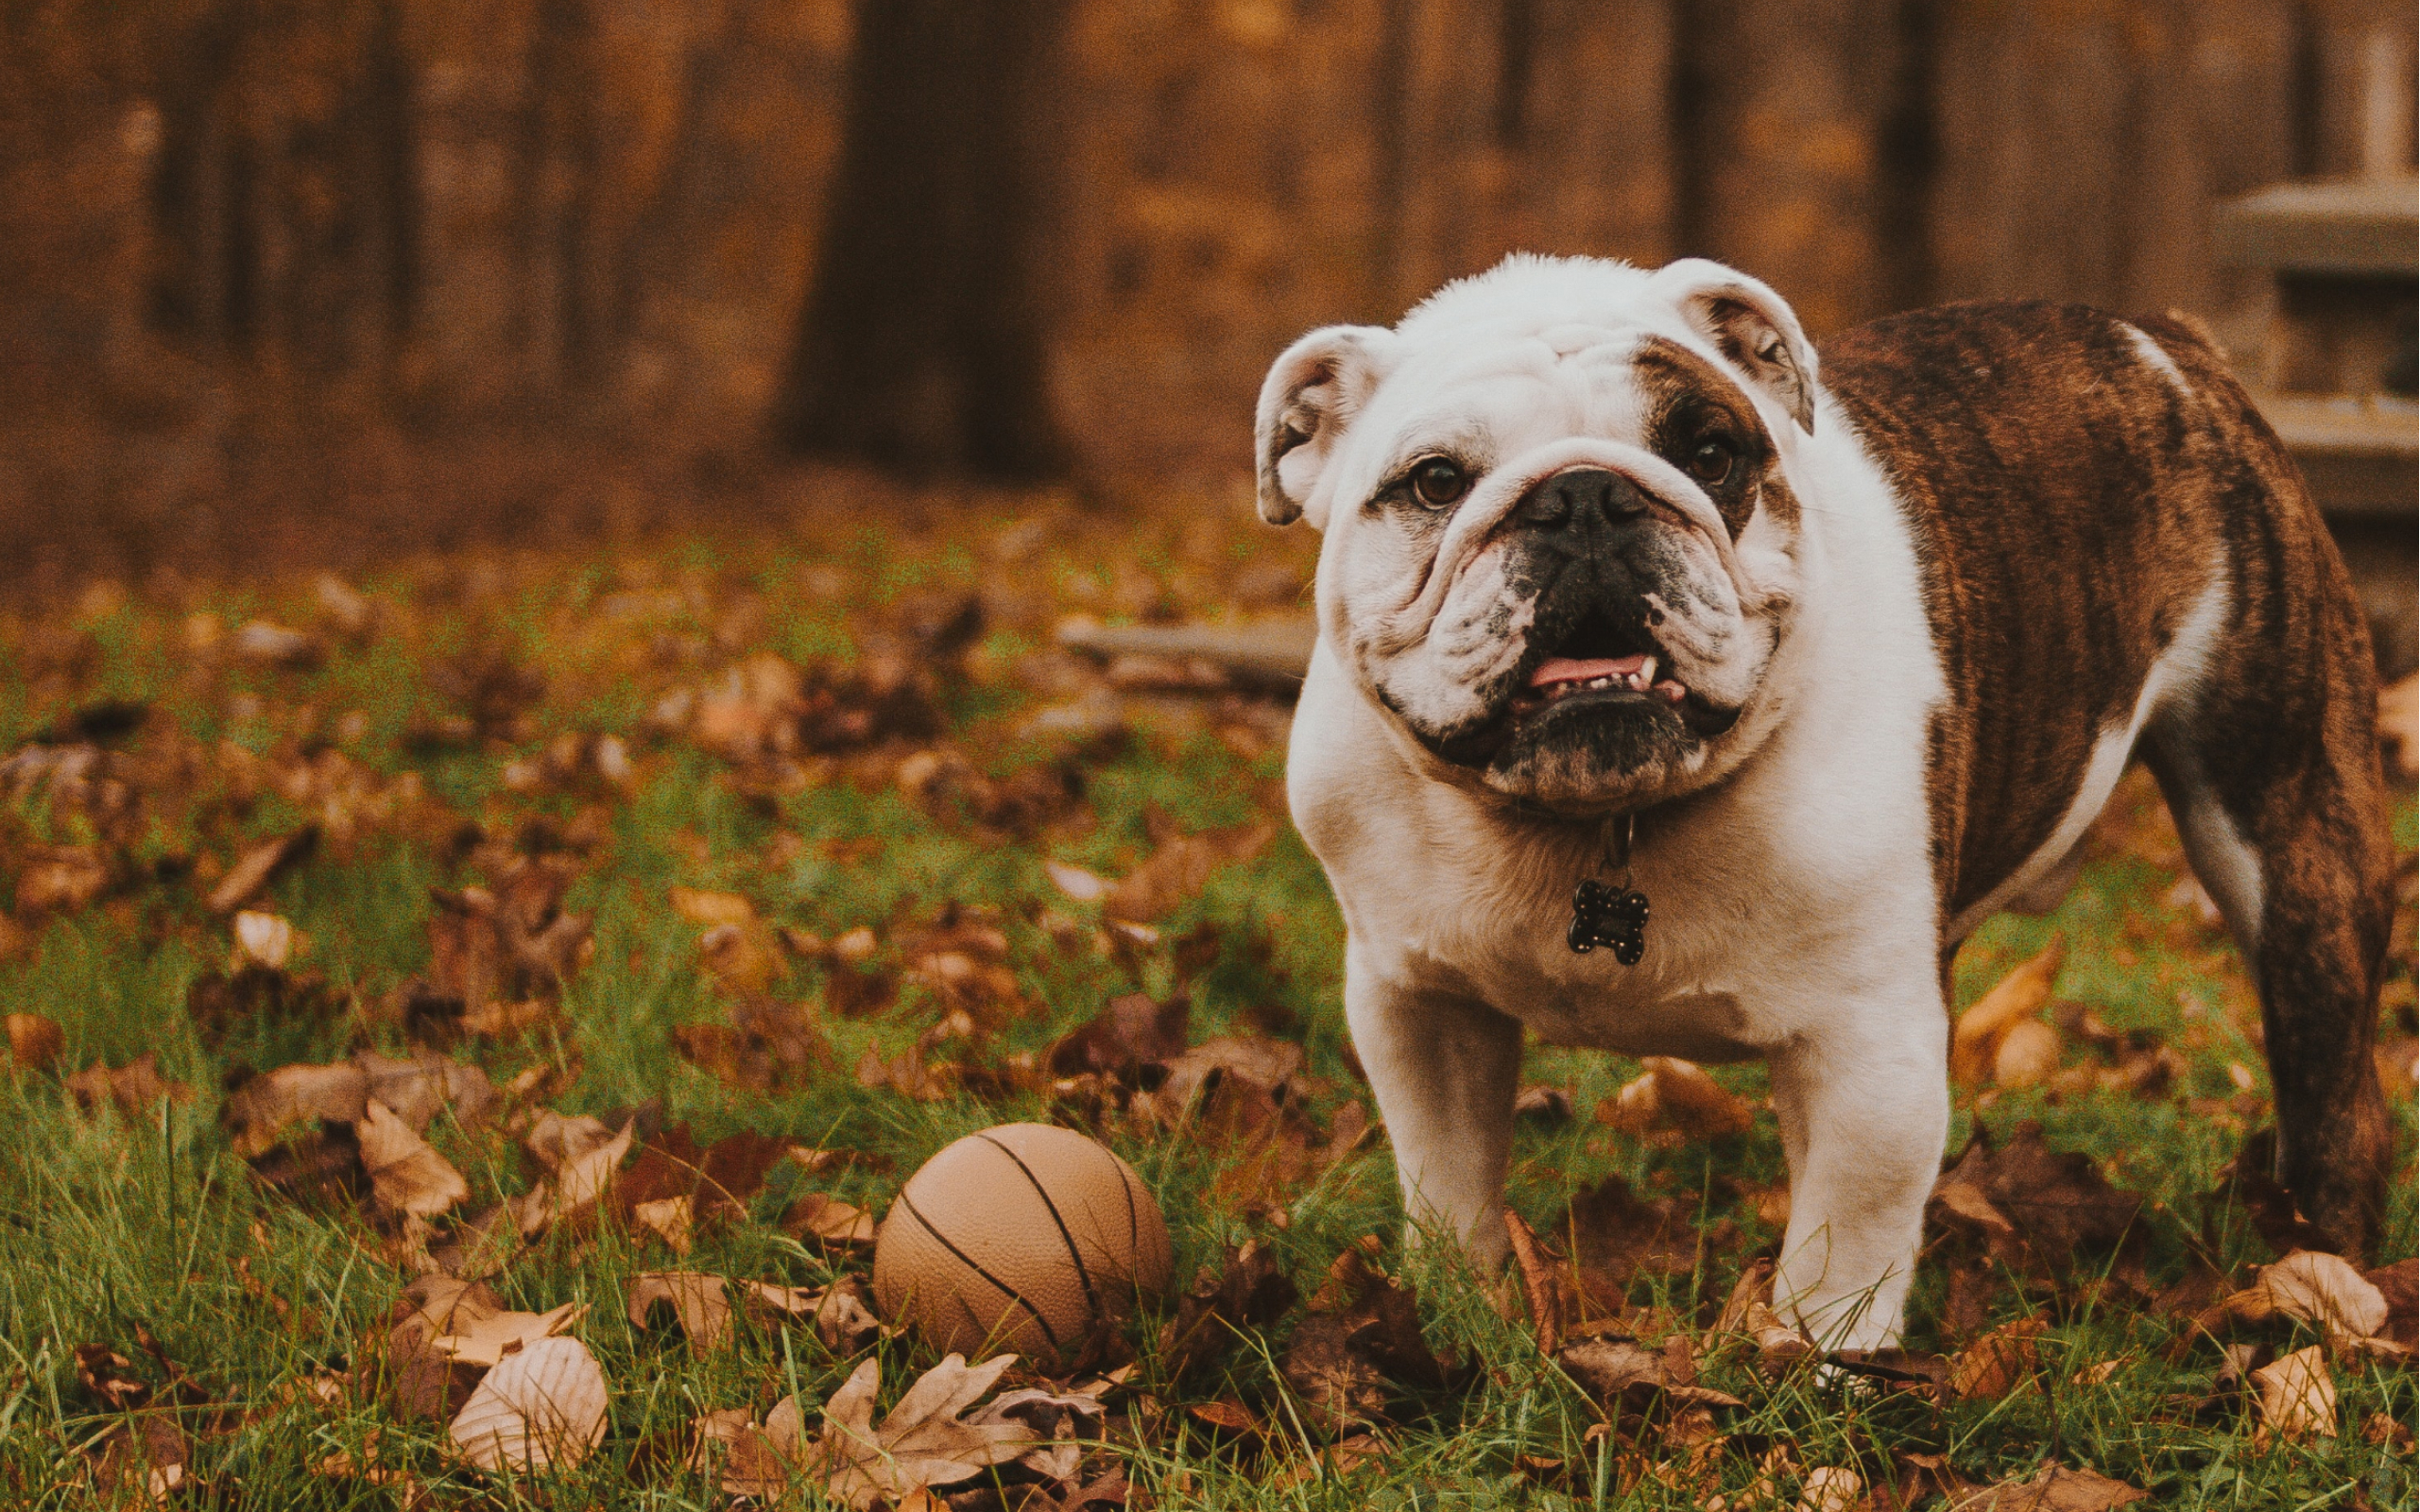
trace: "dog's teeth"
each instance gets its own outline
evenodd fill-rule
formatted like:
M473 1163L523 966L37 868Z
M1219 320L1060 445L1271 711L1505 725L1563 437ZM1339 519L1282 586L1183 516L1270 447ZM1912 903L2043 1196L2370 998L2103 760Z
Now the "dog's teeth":
M1643 690L1653 684L1658 664L1656 658L1649 654L1643 661L1639 670L1633 674L1632 685L1636 688Z

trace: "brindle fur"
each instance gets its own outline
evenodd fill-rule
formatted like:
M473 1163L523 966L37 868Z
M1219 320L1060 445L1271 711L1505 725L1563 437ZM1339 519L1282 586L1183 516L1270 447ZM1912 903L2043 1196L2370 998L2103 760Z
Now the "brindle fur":
M1926 602L1950 696L1931 726L1931 812L1936 890L1945 922L1988 896L2043 847L2069 807L2097 738L2127 723L2154 657L2172 640L2218 565L2231 580L2231 609L2204 693L2146 727L2138 746L2181 817L2214 803L2259 862L2261 910L2242 942L2258 984L2281 1131L2277 1172L2308 1217L2350 1253L2375 1243L2389 1153L2389 1125L2371 1054L2391 914L2391 856L2375 737L2376 679L2365 624L2343 566L2291 462L2217 353L2182 320L2135 321L2176 365L2181 385L2151 364L2124 322L2081 306L1961 304L1879 320L1837 336L1822 349L1822 378L1893 478L1923 561Z

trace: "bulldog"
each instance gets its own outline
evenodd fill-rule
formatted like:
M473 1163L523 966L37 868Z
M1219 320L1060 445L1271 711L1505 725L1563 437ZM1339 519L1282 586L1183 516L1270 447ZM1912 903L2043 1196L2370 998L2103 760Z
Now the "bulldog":
M1812 347L1788 303L1752 276L1700 259L1647 270L1611 261L1521 256L1437 292L1394 326L1317 329L1277 358L1256 409L1259 513L1324 532L1314 588L1319 633L1290 742L1289 807L1330 879L1347 928L1344 1007L1392 1142L1410 1223L1499 1264L1508 1247L1502 1198L1523 1039L1767 1066L1793 1190L1776 1299L1828 1348L1872 1349L1895 1342L1948 1127L1948 969L1961 940L1992 913L2056 877L2133 757L2154 769L2193 864L2257 979L2278 1116L2277 1173L2306 1214L2349 1254L2371 1246L2382 1206L2391 1125L2370 1056L2392 900L2369 634L2347 576L2295 469L2214 348L2182 318L2126 320L2073 305L1977 302L1888 318Z

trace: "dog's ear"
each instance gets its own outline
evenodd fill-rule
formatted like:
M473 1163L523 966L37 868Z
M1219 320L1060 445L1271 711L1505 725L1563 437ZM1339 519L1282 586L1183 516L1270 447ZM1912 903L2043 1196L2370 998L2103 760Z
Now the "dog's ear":
M1684 259L1666 266L1655 277L1686 318L1752 381L1776 401L1805 433L1813 433L1816 358L1793 310L1781 297L1762 282L1725 266L1704 259Z
M1382 376L1381 356L1393 335L1381 327L1337 325L1315 330L1297 340L1276 360L1262 385L1256 410L1255 450L1258 512L1272 524L1288 524L1303 516L1320 474L1333 458L1337 441ZM1315 528L1324 526L1323 510L1311 519Z

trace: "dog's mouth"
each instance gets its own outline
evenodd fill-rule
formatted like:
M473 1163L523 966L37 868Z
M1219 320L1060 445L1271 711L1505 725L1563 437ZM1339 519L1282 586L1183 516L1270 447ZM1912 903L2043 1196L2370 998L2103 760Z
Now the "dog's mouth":
M1507 710L1516 725L1523 724L1559 706L1636 704L1647 708L1681 706L1690 698L1690 690L1668 672L1663 655L1643 625L1624 625L1601 615L1592 615L1583 621L1532 670L1524 686L1515 694Z

